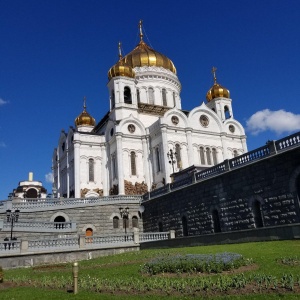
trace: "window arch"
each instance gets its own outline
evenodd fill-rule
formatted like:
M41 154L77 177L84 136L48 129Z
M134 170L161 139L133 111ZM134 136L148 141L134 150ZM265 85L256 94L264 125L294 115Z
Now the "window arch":
M138 228L138 218L135 216L133 216L132 219L132 227L134 228Z
M63 229L65 228L65 224L61 224L61 223L65 223L66 221L66 219L62 216L58 215L60 216L55 217L54 222L54 223L58 223L59 224L55 224L55 228L58 229Z
M36 189L32 188L31 188L27 190L26 193L26 198L38 198L38 191Z
M200 147L200 161L201 165L205 165L205 161L204 148L202 147Z
M113 228L115 229L119 228L119 218L120 217L116 216L114 217L113 218Z
M180 150L180 146L181 145L177 144L175 146L176 159L177 163L177 168L180 169L182 168L181 154Z
M230 112L228 106L224 106L224 113L225 119L229 119L231 116L230 117Z
M255 226L256 228L260 228L263 227L263 219L261 205L260 201L256 200L254 200L252 204L252 209L254 220Z
M89 159L89 182L93 182L94 180L94 161L93 159Z
M131 171L131 175L136 175L136 155L134 151L131 151L130 153L130 157Z
M188 229L187 220L186 216L183 216L182 219L183 236L188 236Z
M215 209L212 211L212 215L213 227L215 233L220 232L221 232L221 228L220 223L219 213L217 209Z
M87 228L85 234L85 236L93 236L93 229L91 228Z
M167 102L166 89L162 89L162 94L163 106L167 106Z
M154 104L155 97L154 96L154 90L151 86L148 90L149 102L149 104Z
M207 146L206 151L207 164L210 165L212 164L211 159L211 152L210 147L209 149Z
M124 102L127 104L132 104L132 100L131 91L129 87L127 85L124 89Z
M212 151L212 155L213 163L214 165L218 164L217 157L217 152L215 148L213 148Z

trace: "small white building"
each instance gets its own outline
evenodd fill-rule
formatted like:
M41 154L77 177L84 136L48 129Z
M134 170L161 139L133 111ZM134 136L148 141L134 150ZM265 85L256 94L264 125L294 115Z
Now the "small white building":
M151 48L144 42L142 28L140 23L140 42L131 52L123 57L119 49L120 60L108 71L109 81L107 85L109 94L110 110L96 125L95 119L87 112L85 100L83 111L75 120L75 128L71 127L68 132L62 131L59 139L58 146L54 151L52 164L54 179L54 185L58 192L57 197L96 197L117 194L121 195L132 194L142 194L147 191L160 187L167 183L171 182L171 174L192 166L204 168L209 167L243 153L247 152L246 138L244 128L234 117L232 103L229 90L217 83L215 71L213 67L214 83L206 95L207 102L201 104L190 111L182 110L180 94L181 90L181 84L177 76L176 69L172 61L164 55ZM169 157L172 149L173 158Z

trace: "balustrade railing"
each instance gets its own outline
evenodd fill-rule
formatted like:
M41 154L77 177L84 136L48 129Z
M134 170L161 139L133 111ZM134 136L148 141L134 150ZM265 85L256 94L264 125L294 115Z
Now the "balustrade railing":
M221 163L212 167L196 173L195 176L197 181L219 174L225 171L226 170L226 166L224 162Z
M127 234L112 235L102 236L93 236L85 237L85 245L88 246L114 244L132 243L134 242L133 233L129 233Z
M74 238L66 238L58 239L58 238L39 240L34 240L28 241L28 251L48 250L53 249L66 249L66 248L70 249L74 249L79 248L78 238Z
M281 151L291 147L293 147L300 144L300 132L296 133L287 137L281 139L275 142L276 148L277 151Z
M182 179L171 183L170 185L170 189L173 190L174 190L179 187L181 187L192 184L193 180L193 177L192 176L188 176L188 177Z
M169 238L169 232L149 232L145 233L140 233L139 236L139 241L141 242L154 241L161 240L165 240Z
M0 242L0 253L3 252L10 252L8 253L20 252L21 245L21 241L15 240L7 240L9 241Z
M36 221L30 222L19 221L14 223L14 228L15 230L26 229L46 229L57 230L68 229L72 229L72 222L34 222ZM3 229L10 230L11 228L11 223L4 222L3 225Z

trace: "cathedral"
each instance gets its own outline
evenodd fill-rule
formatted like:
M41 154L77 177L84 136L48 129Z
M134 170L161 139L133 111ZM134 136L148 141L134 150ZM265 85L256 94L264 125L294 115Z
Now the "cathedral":
M55 197L75 198L86 198L113 195L128 195L143 194L171 182L174 174L190 167L204 169L247 152L246 138L244 128L234 117L232 103L229 90L219 84L216 77L216 69L213 68L214 83L206 95L206 102L188 111L182 109L180 93L181 87L174 63L165 55L151 48L143 39L142 22L139 26L139 43L131 52L123 57L119 43L119 61L108 70L108 100L111 108L98 123L87 110L85 98L82 112L75 120L75 127L70 127L68 132L62 131L59 138L58 146L54 150L52 159L53 181L53 189L56 193Z

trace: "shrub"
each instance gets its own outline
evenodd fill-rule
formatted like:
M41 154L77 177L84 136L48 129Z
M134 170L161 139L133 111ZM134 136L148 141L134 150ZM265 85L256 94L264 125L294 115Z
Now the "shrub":
M2 268L0 265L0 283L2 283L4 279L4 273Z

